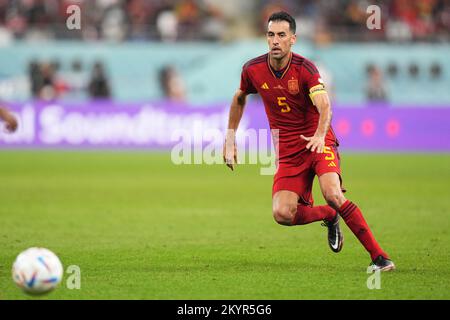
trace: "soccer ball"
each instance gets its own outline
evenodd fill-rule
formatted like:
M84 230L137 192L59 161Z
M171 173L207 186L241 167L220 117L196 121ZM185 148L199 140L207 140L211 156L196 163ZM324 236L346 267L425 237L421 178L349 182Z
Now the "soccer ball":
M12 277L17 286L27 293L35 295L43 294L55 289L62 279L63 273L63 267L58 257L50 250L43 248L32 247L22 252L17 257L12 268Z

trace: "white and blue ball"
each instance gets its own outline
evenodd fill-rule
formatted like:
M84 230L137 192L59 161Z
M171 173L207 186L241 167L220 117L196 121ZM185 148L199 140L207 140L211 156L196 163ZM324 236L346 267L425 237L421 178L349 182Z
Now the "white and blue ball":
M17 256L12 268L12 276L15 284L27 293L32 294L44 294L56 288L61 281L63 276L63 267L59 258L50 250L43 248L32 247L22 252Z

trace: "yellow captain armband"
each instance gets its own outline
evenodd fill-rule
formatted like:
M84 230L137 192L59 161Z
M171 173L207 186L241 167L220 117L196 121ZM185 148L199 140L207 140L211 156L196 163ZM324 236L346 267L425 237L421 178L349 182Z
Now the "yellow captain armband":
M308 91L310 91L309 95L312 102L313 101L313 97L318 94L325 93L327 93L326 92L325 88L323 84L319 84L319 85L314 86Z

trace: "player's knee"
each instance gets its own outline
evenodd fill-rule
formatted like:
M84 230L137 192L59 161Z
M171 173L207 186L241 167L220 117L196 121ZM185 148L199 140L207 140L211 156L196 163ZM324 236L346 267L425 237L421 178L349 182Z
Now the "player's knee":
M341 191L332 189L333 190L326 190L324 193L324 197L328 205L337 210L337 208L338 210L345 201L345 199Z
M273 208L273 216L275 221L279 224L288 226L292 225L292 222L294 218L296 209L288 205L284 205L282 206L278 206Z

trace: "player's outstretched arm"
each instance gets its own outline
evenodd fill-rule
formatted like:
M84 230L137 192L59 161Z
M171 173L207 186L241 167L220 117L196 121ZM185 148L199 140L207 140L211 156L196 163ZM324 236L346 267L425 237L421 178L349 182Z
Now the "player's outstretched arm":
M325 145L325 137L330 127L331 120L332 116L331 104L328 95L324 90L312 96L312 100L318 111L320 115L319 120L318 126L314 136L310 137L306 137L301 134L301 138L309 142L306 147L312 152L323 153Z
M223 155L225 164L232 170L234 170L234 166L237 162L237 151L235 139L236 132L243 114L245 107L247 94L243 91L239 89L234 96L231 105L229 114L228 129L226 135L223 151Z
M10 132L15 132L18 126L18 123L16 117L8 110L4 107L0 107L0 119L6 123L6 126L5 126L9 133Z

